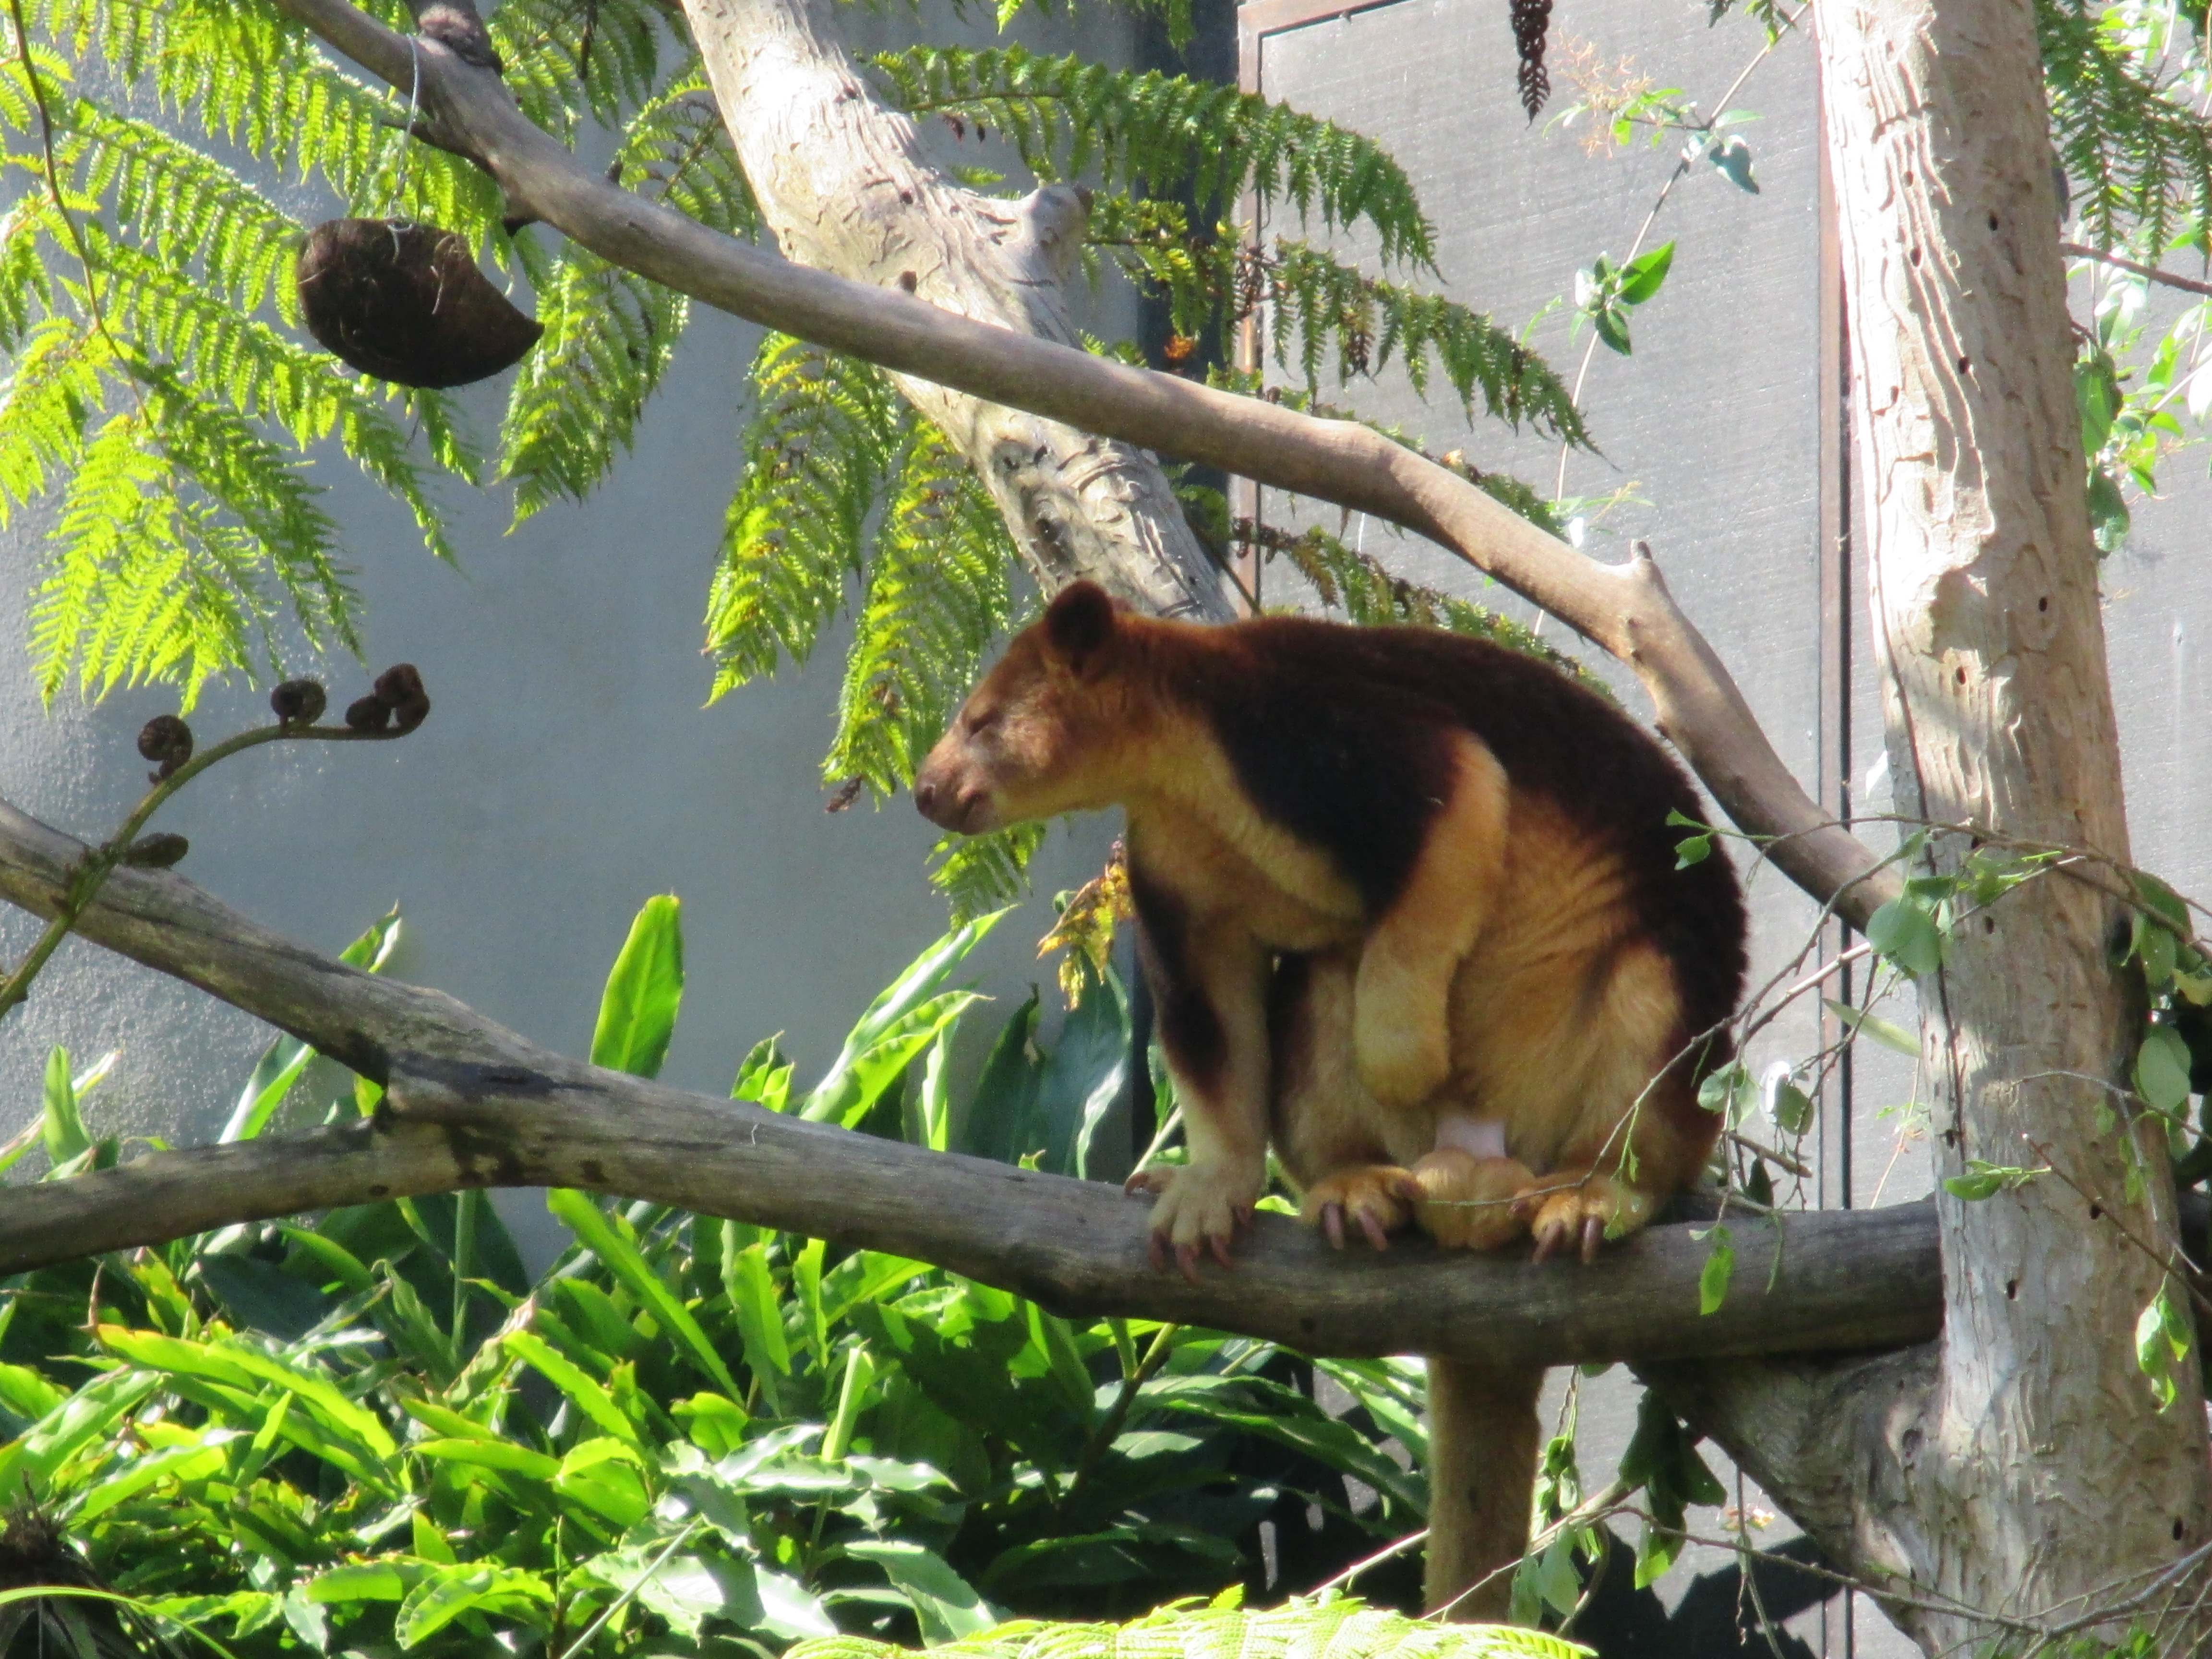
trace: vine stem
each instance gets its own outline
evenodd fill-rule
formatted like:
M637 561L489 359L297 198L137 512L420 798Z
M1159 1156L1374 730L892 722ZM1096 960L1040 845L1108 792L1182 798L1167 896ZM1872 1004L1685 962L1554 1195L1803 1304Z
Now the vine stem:
M1778 32L1770 37L1717 100L1712 114L1701 122L1674 125L1699 135L1710 135L1717 118L1744 84L1778 44L1783 35ZM1675 185L1688 174L1692 164L1686 153L1677 163L1649 210L1623 262L1633 261L1641 252L1644 242ZM1592 366L1597 338L1594 332L1584 350L1570 396L1570 403L1579 411L1584 384ZM1571 446L1562 444L1555 483L1554 501L1564 498ZM1802 9L1787 21L1788 30L1795 31L1805 13Z
M1142 1387L1156 1374L1172 1352L1173 1341L1182 1328L1172 1323L1160 1327L1139 1364L1125 1376L1116 1398L1086 1442L1069 1484L1054 1506L1056 1513L1063 1511L1084 1487L1103 1455L1116 1440Z
M40 131L45 176L55 210L76 254L84 276L86 307L94 327L118 364L125 356L107 323L98 295L94 263L81 225L69 211L64 195L53 139L54 125L43 82L35 64L21 0L9 0L18 57L40 118ZM142 419L151 423L136 378L126 373L124 377ZM14 1004L0 1001L0 1017Z
M33 981L116 867L124 862L131 847L152 816L188 782L210 767L232 756L273 741L305 738L325 741L386 741L407 735L411 730L359 731L345 726L300 726L281 723L240 732L188 760L166 778L160 778L108 841L88 852L78 863L54 916L27 955L0 986L0 1019L25 1000Z

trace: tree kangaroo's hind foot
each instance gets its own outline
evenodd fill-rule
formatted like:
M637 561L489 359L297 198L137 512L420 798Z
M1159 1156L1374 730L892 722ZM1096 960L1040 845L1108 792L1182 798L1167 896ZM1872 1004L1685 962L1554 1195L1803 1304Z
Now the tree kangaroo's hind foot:
M1590 1170L1566 1169L1547 1175L1522 1201L1535 1244L1534 1259L1540 1261L1560 1249L1577 1249L1584 1263L1595 1262L1601 1243L1608 1236L1617 1237L1641 1228L1653 1215L1658 1201L1650 1193L1620 1178Z
M1387 1249L1389 1234L1404 1227L1413 1217L1421 1190L1413 1172L1394 1165L1361 1164L1337 1170L1307 1188L1301 1206L1301 1220L1319 1225L1333 1248L1343 1249L1347 1220L1356 1225L1376 1250Z
M1165 1272L1171 1258L1183 1279L1196 1283L1200 1255L1208 1253L1223 1268L1232 1267L1231 1247L1239 1235L1249 1229L1265 1179L1263 1166L1257 1170L1225 1161L1182 1165L1149 1166L1128 1176L1124 1191L1152 1194L1156 1199L1148 1240L1148 1253L1153 1270Z

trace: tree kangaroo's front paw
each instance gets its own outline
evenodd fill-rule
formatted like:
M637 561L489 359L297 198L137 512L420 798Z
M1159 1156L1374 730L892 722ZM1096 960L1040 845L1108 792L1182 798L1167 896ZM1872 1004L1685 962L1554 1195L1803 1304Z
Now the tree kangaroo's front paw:
M1197 1262L1202 1249L1224 1267L1231 1266L1231 1247L1238 1234L1250 1226L1254 1208L1266 1180L1263 1164L1249 1170L1222 1164L1195 1164L1181 1166L1154 1166L1135 1172L1126 1183L1126 1191L1157 1194L1151 1224L1149 1255L1155 1271L1166 1271L1171 1254L1175 1265L1187 1281L1198 1282Z
M1534 1260L1540 1261L1558 1250L1577 1249L1584 1263L1595 1261L1601 1243L1608 1235L1618 1237L1639 1229L1649 1220L1656 1205L1652 1195L1617 1178L1591 1171L1562 1170L1542 1178L1522 1200L1522 1213L1528 1217L1535 1243Z
M1430 1098L1447 1080L1450 1068L1448 1031L1439 1008L1437 1020L1425 1019L1395 999L1370 997L1369 985L1362 981L1354 1017L1354 1056L1360 1083L1378 1103L1389 1108L1413 1107Z
M1526 1231L1526 1217L1519 1201L1538 1182L1520 1161L1504 1156L1484 1156L1459 1146L1443 1146L1430 1152L1417 1163L1413 1172L1421 1197L1414 1213L1419 1224L1442 1247L1491 1249L1515 1240Z
M1389 1234L1407 1224L1420 1192L1411 1171L1389 1165L1358 1165L1340 1170L1313 1183L1304 1194L1300 1218L1309 1224L1319 1224L1334 1248L1344 1248L1346 1219L1352 1221L1376 1250L1387 1249Z

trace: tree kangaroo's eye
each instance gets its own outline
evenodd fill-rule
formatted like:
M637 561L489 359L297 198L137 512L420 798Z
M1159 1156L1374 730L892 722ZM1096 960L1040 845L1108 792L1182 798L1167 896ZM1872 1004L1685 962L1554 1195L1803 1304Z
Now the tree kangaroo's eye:
M972 710L966 715L965 723L968 732L971 736L985 734L998 726L1003 711L1001 707L994 705L980 710Z

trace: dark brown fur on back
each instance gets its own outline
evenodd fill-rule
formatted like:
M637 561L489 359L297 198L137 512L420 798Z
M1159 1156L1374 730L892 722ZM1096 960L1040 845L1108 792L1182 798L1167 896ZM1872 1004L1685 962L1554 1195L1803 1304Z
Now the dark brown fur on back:
M1667 823L1670 811L1703 820L1706 811L1686 775L1650 736L1608 702L1529 656L1484 641L1418 628L1348 628L1294 618L1267 618L1226 629L1151 637L1152 679L1162 691L1210 720L1243 787L1265 814L1336 856L1374 914L1394 899L1419 849L1438 793L1439 731L1455 726L1473 732L1491 749L1516 787L1547 797L1569 819L1619 848L1633 874L1636 917L1674 966L1684 1003L1685 1039L1727 1018L1742 992L1747 920L1735 874L1724 857L1676 870L1675 844L1686 832Z

